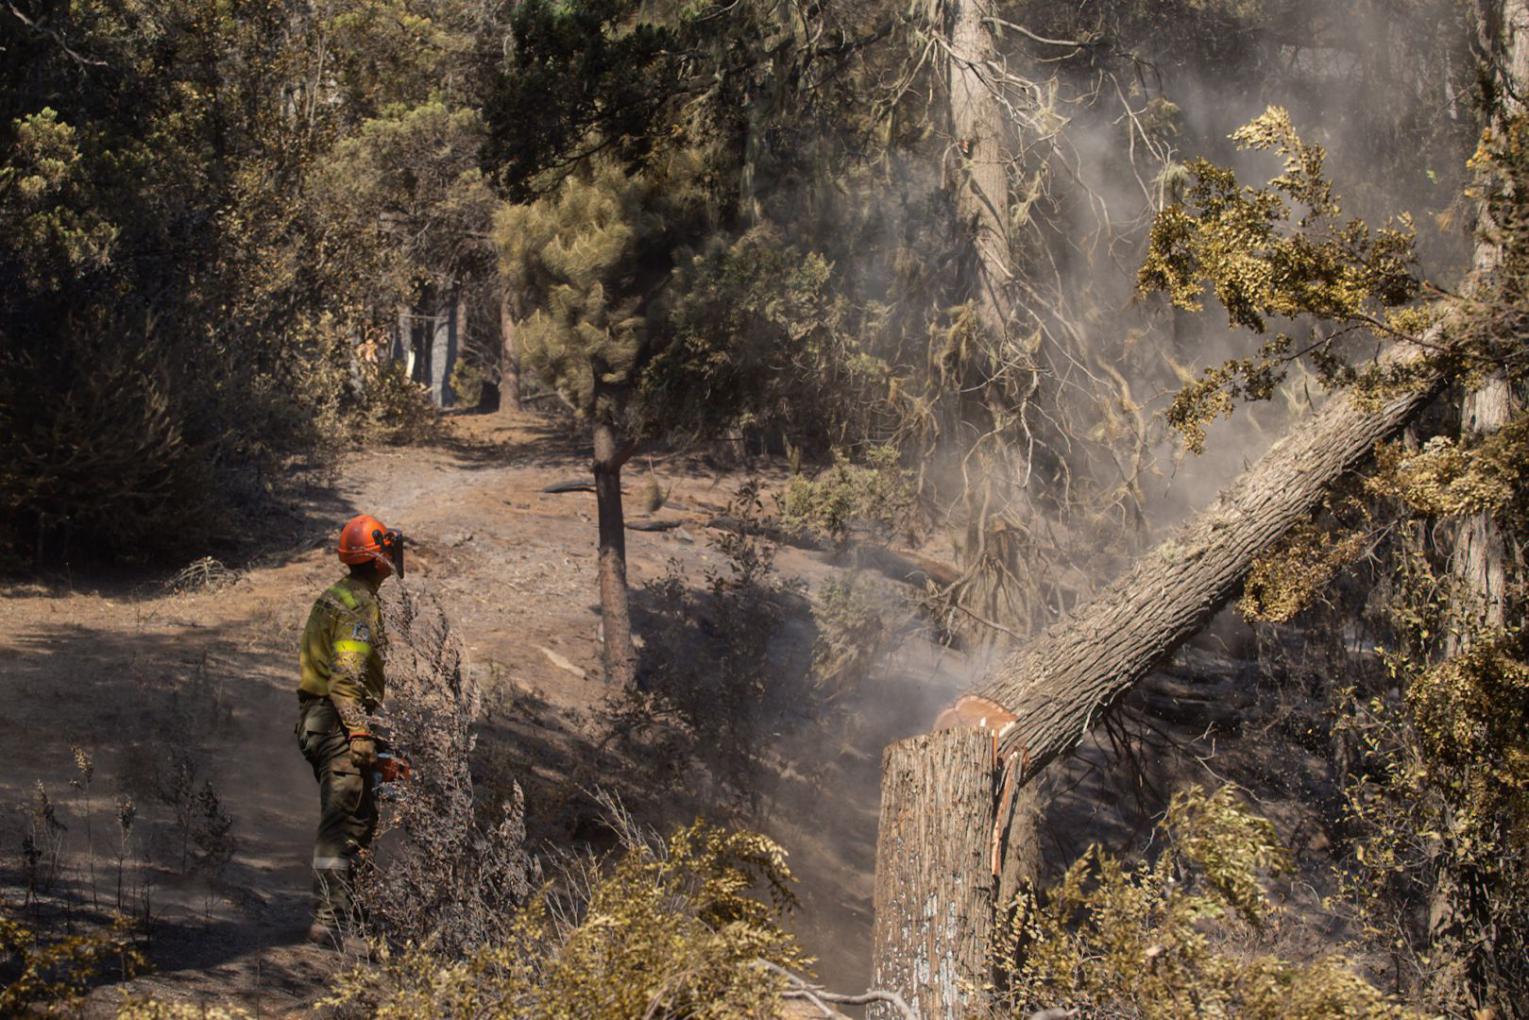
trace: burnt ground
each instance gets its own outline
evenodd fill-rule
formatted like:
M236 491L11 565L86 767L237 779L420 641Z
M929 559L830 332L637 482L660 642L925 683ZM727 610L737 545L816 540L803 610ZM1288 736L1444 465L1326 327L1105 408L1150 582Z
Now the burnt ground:
M331 483L313 488L284 541L226 579L174 589L163 577L63 578L0 587L0 742L8 766L0 780L0 893L15 908L26 902L24 839L34 833L33 877L49 894L21 913L51 931L82 930L117 906L146 917L152 974L94 990L90 1011L107 1013L123 991L203 1003L231 1002L271 1016L299 1013L325 992L335 957L302 944L316 788L293 740L297 640L314 596L339 574L328 545L340 520L363 509L409 534L411 580L443 602L485 697L474 773L480 796L492 800L521 783L533 849L603 844L608 836L592 793L614 791L643 823L659 829L703 815L764 830L785 845L798 878L800 906L790 920L828 986L858 992L868 984L872 879L880 752L888 741L922 730L975 669L910 626L867 686L824 717L795 702L801 686L783 682L745 767L708 757L708 747L613 739L608 719L623 703L600 678L593 494L541 492L547 484L586 477L588 453L540 418L502 415L452 417L433 443L356 451L343 459ZM1137 697L1122 731L1097 733L1079 757L1052 776L1045 849L1060 864L1095 839L1121 847L1139 843L1171 788L1233 777L1251 789L1287 838L1325 862L1324 773L1319 750L1237 740L1243 721L1217 736L1221 692L1253 688L1240 636L1209 636L1161 677L1169 700ZM628 533L629 570L637 619L663 611L648 583L674 572L696 590L725 565L704 524L723 509L749 474L692 458L652 464L669 498L655 518L680 524L669 531ZM780 547L774 565L801 611L825 582L850 568L841 554ZM206 790L232 822L232 858L219 867L217 839L201 847L174 814L207 812ZM812 644L811 617L803 610L784 625L770 661L800 671ZM1289 884L1289 898L1320 925L1320 881ZM137 811L126 847L116 816L126 799ZM784 482L783 468L761 463L756 473L767 488ZM61 829L40 820L36 790L45 791ZM87 784L72 759L77 746L95 763ZM887 586L898 615L918 592ZM630 491L651 467L641 458L627 469ZM1279 705L1247 717L1279 719ZM1183 697L1197 683L1210 694Z
M353 512L371 512L410 535L410 577L442 599L485 697L475 773L480 794L493 799L513 780L526 790L528 826L534 846L600 843L607 836L591 795L599 788L615 791L643 823L659 829L703 815L762 828L785 844L801 883L793 925L819 961L820 978L841 987L865 986L879 754L886 740L919 730L960 682L959 658L912 639L878 679L876 694L826 728L787 705L778 705L748 774L714 779L705 762L630 760L602 722L615 693L600 679L593 494L542 494L545 485L586 476L588 453L536 418L457 416L432 444L358 451L344 458L331 485L315 488L290 541L219 583L176 592L164 577L60 578L1 587L0 740L9 766L0 777L0 891L14 907L26 901L24 839L36 828L47 897L27 915L45 927L77 931L118 904L119 804L130 798L137 811L123 865L122 907L147 916L153 974L126 983L127 991L199 1002L234 1002L273 1016L300 1009L322 993L334 958L305 944L309 843L317 811L314 782L293 741L297 640L313 599L340 572L328 547L331 529ZM652 465L669 496L657 519L684 522L672 531L627 533L635 611L654 610L642 585L674 570L698 586L723 564L704 523L723 510L746 474L679 460ZM176 781L188 776L196 794L209 782L238 846L226 866L199 865L174 816ZM780 579L801 583L801 599L846 567L831 554L781 547L774 562ZM64 830L52 830L35 819L39 783ZM798 663L812 636L797 623L782 631ZM93 759L93 777L76 787L75 747ZM121 985L98 988L91 1001L103 1010L116 1001ZM650 468L645 458L628 468L630 491Z

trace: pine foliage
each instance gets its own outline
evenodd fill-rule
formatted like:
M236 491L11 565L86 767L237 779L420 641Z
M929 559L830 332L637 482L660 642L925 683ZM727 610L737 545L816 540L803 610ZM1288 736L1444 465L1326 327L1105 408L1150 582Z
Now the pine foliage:
M1359 568L1367 553L1378 560L1379 595L1351 608L1382 637L1374 658L1351 654L1355 682L1333 707L1341 737L1356 749L1341 776L1355 843L1345 882L1363 936L1409 974L1408 996L1425 1008L1459 1016L1480 1009L1510 1012L1529 1005L1529 867L1529 756L1524 745L1529 702L1522 617L1525 584L1518 550L1529 537L1522 471L1529 459L1521 323L1529 244L1521 197L1528 179L1523 115L1486 134L1471 163L1484 223L1480 244L1491 255L1464 295L1415 306L1408 227L1371 232L1361 224L1334 225L1338 205L1322 169L1322 152L1300 141L1283 111L1272 110L1238 134L1239 142L1282 154L1285 169L1264 188L1240 186L1231 172L1200 163L1185 201L1160 215L1140 283L1193 308L1202 285L1211 285L1236 324L1262 334L1266 316L1307 317L1318 325L1304 352L1284 335L1186 385L1170 413L1193 449L1203 444L1208 421L1243 400L1267 399L1290 366L1309 355L1318 379L1370 399L1416 383L1417 368L1389 373L1349 360L1343 339L1361 329L1373 343L1417 343L1429 371L1442 374L1454 399L1495 375L1506 386L1512 410L1504 426L1486 435L1460 437L1458 413L1424 421L1425 434L1381 446L1359 494L1338 498L1254 567L1240 607L1251 619L1299 623L1301 612ZM1448 540L1475 515L1484 515L1503 538L1502 625L1488 623L1486 608L1458 574Z

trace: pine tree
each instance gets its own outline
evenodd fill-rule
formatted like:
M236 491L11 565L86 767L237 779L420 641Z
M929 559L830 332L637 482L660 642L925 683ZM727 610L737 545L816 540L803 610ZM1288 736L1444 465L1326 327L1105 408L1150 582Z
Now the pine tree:
M681 242L693 237L707 217L703 193L697 185L698 158L683 152L634 176L608 161L588 174L567 177L555 192L531 204L507 207L497 218L495 229L505 284L521 293L535 309L518 327L520 350L527 366L555 390L591 429L598 513L600 586L607 679L626 686L636 681L636 657L631 636L626 573L621 471L645 435L656 429L656 410L642 403L642 372L672 336L655 296L669 277Z

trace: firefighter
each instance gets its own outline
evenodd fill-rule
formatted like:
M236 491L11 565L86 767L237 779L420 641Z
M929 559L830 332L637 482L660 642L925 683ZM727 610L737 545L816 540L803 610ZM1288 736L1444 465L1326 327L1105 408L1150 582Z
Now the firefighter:
M310 941L336 944L344 926L353 917L352 885L358 860L370 845L378 821L373 789L378 747L368 719L385 695L381 652L384 639L378 595L379 586L392 574L403 575L403 535L364 513L349 520L341 531L337 553L350 572L324 591L313 605L303 634L300 653L299 717L296 730L299 745L319 784L320 818L312 858L314 874L314 919L308 934Z

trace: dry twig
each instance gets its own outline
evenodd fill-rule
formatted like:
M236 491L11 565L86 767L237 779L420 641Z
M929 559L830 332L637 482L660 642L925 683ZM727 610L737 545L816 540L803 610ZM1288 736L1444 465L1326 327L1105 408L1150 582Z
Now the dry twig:
M828 1004L851 1005L866 1005L879 1002L888 1004L906 1020L917 1020L917 1016L901 996L893 992L873 989L858 995L830 992L767 960L757 959L755 964L784 978L787 982L787 990L781 995L785 1000L806 1001L819 1009L824 1017L833 1020L846 1017Z

